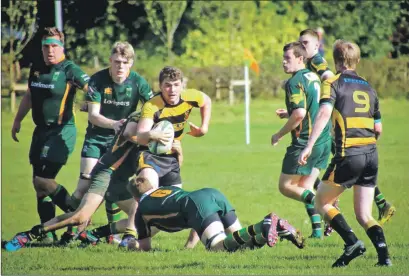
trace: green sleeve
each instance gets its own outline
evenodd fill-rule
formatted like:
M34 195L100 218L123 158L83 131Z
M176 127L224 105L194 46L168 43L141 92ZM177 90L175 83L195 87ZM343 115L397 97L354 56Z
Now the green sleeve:
M293 82L295 81L290 80L288 85L287 88L287 94L289 98L290 108L293 110L299 108L305 108L305 97L302 84L299 82L300 83Z
M146 102L153 97L153 93L151 88L147 81L144 78L140 77L139 82L139 90L140 100L144 103Z
M101 103L101 93L98 88L97 83L97 81L95 75L93 75L90 80L88 86L87 92L85 97L87 102L94 103Z
M71 81L74 85L81 89L83 89L86 85L90 79L90 77L78 66L73 63L68 66L66 74L67 78L67 80Z

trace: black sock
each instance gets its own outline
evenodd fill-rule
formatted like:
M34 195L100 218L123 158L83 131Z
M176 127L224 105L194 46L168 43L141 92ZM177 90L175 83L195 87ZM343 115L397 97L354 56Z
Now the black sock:
M378 254L378 259L383 260L389 257L388 249L382 227L378 225L373 225L375 226L370 227L366 232L375 247Z
M313 187L315 191L316 189L316 192L319 186L322 182L320 178L317 178L315 182Z
M44 223L50 220L55 217L55 206L50 197L46 196L38 198L37 199L37 209L40 219L41 223Z
M51 194L50 193L50 197L55 204L62 210L67 213L68 212L74 211L72 207L70 205L70 199L71 199L70 195L63 185L58 185L56 190Z
M35 239L37 239L46 235L46 233L42 224L34 226L31 230L27 232L32 240Z
M358 240L356 236L349 225L348 225L343 216L340 212L330 221L330 224L333 228L341 237L344 241L347 246L355 244Z
M98 238L106 237L112 234L111 229L111 225L109 224L102 226L91 231L92 235L93 235Z

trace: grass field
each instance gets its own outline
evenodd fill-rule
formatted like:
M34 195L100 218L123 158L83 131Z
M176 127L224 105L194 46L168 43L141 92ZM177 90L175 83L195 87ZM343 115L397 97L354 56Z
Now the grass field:
M365 232L356 222L353 212L351 191L346 191L341 198L341 209L358 237L364 241L368 250L365 256L353 261L348 268L331 270L331 265L343 251L343 242L337 234L322 240L309 240L306 248L300 251L287 242L278 243L274 248L265 247L255 251L243 251L232 254L206 252L201 244L191 251L182 248L189 231L173 234L161 233L152 240L155 251L147 253L123 252L113 246L104 244L91 248L80 249L75 246L67 248L27 248L14 253L2 252L2 274L38 275L43 274L95 275L132 274L231 274L251 275L256 274L314 274L367 274L409 274L409 234L405 230L408 225L409 203L409 142L409 101L383 100L381 105L384 127L384 133L379 143L380 168L379 184L387 199L397 207L397 213L384 229L394 264L392 268L375 268L376 252ZM274 109L284 106L281 101L253 101L251 107L251 145L245 145L243 104L232 107L218 103L214 104L209 134L199 139L186 136L183 141L185 161L181 171L185 189L191 190L203 187L219 188L230 200L235 207L242 224L246 225L257 222L267 213L274 211L301 229L306 235L310 235L310 225L304 208L302 204L286 198L279 193L277 184L284 152L289 143L289 137L283 139L277 147L270 146L271 135L284 123L275 116ZM33 125L29 116L24 120L18 143L13 142L10 135L13 117L10 113L2 112L2 218L1 229L2 239L10 239L16 232L29 229L39 222L34 191L31 182L31 171L28 161L28 153ZM76 150L57 178L58 182L65 185L69 191L74 191L79 173L80 152L85 131L86 114L82 113L77 115L78 135ZM100 209L93 218L94 226L106 223L104 210ZM200 122L199 111L195 111L191 119L195 124ZM374 217L378 215L374 204Z

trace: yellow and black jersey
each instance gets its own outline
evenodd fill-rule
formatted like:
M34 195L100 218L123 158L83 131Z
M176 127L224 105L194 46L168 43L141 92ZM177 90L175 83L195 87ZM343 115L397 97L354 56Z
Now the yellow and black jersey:
M167 104L163 98L162 93L159 93L150 100L143 105L141 113L141 118L149 118L153 120L155 124L161 121L165 120L170 121L173 125L175 131L174 135L174 139L179 140L182 138L185 125L192 109L192 108L196 107L196 108L204 106L205 97L204 93L195 89L185 89L181 94L181 98L178 104L172 105Z
M322 87L322 94L320 104L330 104L333 106L332 121L335 134L336 152L335 156L347 156L360 154L369 152L376 148L376 141L374 129L374 123L380 122L381 116L379 109L379 103L377 95L375 91L366 80L359 76L355 71L347 70L323 82Z

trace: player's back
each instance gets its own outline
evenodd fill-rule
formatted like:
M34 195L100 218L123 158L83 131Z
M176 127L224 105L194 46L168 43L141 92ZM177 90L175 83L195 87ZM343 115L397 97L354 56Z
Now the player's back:
M376 141L374 129L375 118L380 115L378 98L375 91L366 80L361 77L354 71L348 70L324 82L323 90L331 90L331 97L335 99L333 114L333 125L335 133L336 150L336 154L342 156L355 155L371 151L376 148Z

